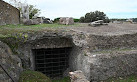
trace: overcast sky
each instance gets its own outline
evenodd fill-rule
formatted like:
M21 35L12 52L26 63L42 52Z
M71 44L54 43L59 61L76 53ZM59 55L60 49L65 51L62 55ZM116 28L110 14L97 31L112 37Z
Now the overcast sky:
M137 19L137 0L26 0L28 4L37 5L35 6L41 10L41 12L40 16L45 16L45 17L53 19L57 17L69 17L80 18L80 17L85 15L88 12L95 11L97 10L102 11L110 18L134 18L136 17ZM8 2L10 0L4 0ZM23 1L25 0L21 0Z

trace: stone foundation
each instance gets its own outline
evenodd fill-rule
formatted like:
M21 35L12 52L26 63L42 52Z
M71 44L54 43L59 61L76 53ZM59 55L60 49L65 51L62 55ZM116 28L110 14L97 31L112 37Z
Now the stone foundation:
M69 67L70 68L66 69L67 73L70 71L72 71L81 70L84 74L87 80L88 79L90 81L98 81L105 80L111 77L116 77L129 75L134 74L136 74L137 70L137 63L136 65L137 59L137 50L136 52L137 44L137 40L136 33L132 34L128 34L109 36L108 35L104 36L95 35L81 32L71 31L73 30L67 31L63 31L57 30L59 31L42 32L36 33L32 33L24 34L28 36L25 41L26 42L21 42L16 50L17 54L18 52L18 57L21 59L22 65L24 69L29 69L34 70L35 64L34 60L34 56L32 52L33 49L59 48L66 47L72 47L72 49L69 55ZM12 42L13 41L8 40L8 41Z

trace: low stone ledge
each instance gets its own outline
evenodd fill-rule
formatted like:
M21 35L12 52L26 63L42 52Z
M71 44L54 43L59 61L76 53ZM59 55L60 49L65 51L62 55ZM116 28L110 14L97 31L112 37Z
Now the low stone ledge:
M105 80L112 77L127 76L133 74L137 74L137 50L126 50L124 51L114 51L106 53L95 53L90 56L90 61L89 59L90 65L90 80L92 81L96 81Z

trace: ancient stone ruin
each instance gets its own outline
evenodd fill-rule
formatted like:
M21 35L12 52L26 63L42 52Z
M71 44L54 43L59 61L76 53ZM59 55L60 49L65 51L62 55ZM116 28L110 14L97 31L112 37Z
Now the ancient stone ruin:
M21 7L21 18L24 20L29 20L29 6L26 4L22 4Z
M29 20L24 20L23 23L25 25L33 25L40 24L40 22L36 19L27 19Z
M63 29L63 27L58 29L44 29L41 31L30 31L26 32L14 33L5 37L0 38L0 81L5 82L18 82L20 74L24 70L31 70L38 71L42 73L51 78L59 78L67 76L71 75L72 79L71 80L75 82L103 81L108 79L112 77L117 77L126 76L134 74L137 74L137 31L134 25L117 26L121 24L117 24L115 25L101 26L98 28L91 27L68 28ZM2 17L0 17L0 25L11 24L19 24L19 13L17 9L6 3L0 0L1 7L0 14ZM25 20L24 24L29 25L38 24L43 22L47 22L47 19L42 20L41 18L35 19L28 19L28 15L27 13L23 15ZM73 18L66 17L64 18L60 18L59 23L66 25L70 25L74 24ZM95 21L90 25L97 26L103 24L102 20L100 21ZM81 71L75 71L79 69ZM26 7L27 11L29 9ZM87 28L86 32L85 28Z
M20 58L19 58L15 55L14 55L9 47L4 43L0 41L0 81L3 82L17 82L19 78L20 73L23 71L22 64Z
M106 22L105 24L103 20L99 20L97 21L92 22L88 25L94 27L102 25L108 25Z
M52 20L48 18L42 17L44 25L45 24L53 24L53 21Z
M86 78L82 72L83 71L77 70L79 71L69 72L71 80L71 82L89 82Z
M71 17L61 17L59 20L59 24L69 25L73 25L74 23L74 19Z
M20 23L20 11L16 8L2 0L0 0L0 25L12 24L16 24L15 25Z
M41 32L33 32L18 34L14 34L10 37L5 39L0 39L2 41L0 45L1 45L1 53L0 57L2 61L1 64L5 69L7 72L5 73L0 67L0 80L5 81L12 81L6 73L8 73L11 77L12 75L13 80L18 80L19 75L23 67L23 70L27 69L32 70L39 71L43 73L51 78L61 77L68 76L69 72L73 71L80 70L83 72L85 79L86 79L92 82L93 81L100 81L105 80L111 77L127 76L132 74L136 74L137 72L137 63L136 65L137 59L137 32L125 33L118 34L110 32L110 34L106 34L106 33L102 35L100 32L95 34L96 33L89 33L81 31L75 30L62 30L64 29L53 30L49 29L51 30L45 30ZM12 46L16 46L15 48L11 48L12 50L11 52L10 48L6 45ZM17 39L13 38L15 37L19 37ZM13 54L16 52L16 55ZM7 45L4 43L8 43ZM7 70L10 69L12 70ZM19 70L14 70L17 69Z

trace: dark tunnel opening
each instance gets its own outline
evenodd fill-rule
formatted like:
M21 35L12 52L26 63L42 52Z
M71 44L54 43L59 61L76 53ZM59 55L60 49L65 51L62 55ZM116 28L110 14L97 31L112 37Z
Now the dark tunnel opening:
M47 76L52 77L50 78L63 77L63 74L65 70L69 67L69 55L71 51L71 47L65 47L63 48L55 48L39 49L33 49L34 58L35 64L35 71L38 71L43 73Z

